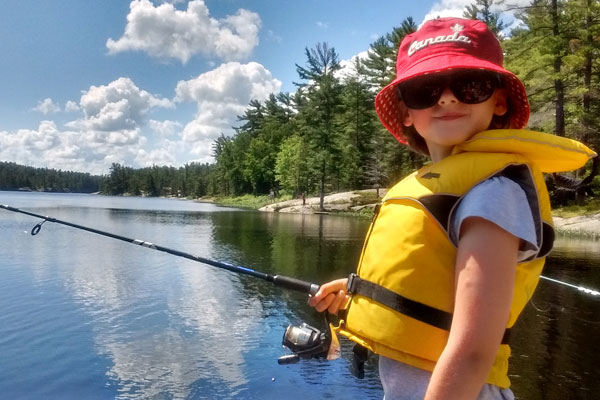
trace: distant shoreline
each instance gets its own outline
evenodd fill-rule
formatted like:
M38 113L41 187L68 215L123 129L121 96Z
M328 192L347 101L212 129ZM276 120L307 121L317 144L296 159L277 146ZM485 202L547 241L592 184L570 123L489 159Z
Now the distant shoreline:
M324 201L325 211L319 211L320 197L306 197L304 201L300 199L294 199L271 203L259 208L258 211L265 212L272 212L306 214L329 214L370 216L372 210L378 202L355 204L365 194L375 195L375 189L369 189L337 193L325 196ZM566 218L553 215L554 227L559 235L574 236L600 240L600 212ZM212 197L191 198L172 196L136 196L128 194L123 194L116 197L127 197L156 198L186 200L201 203L211 203L217 205L238 208L244 208L220 203L218 198ZM68 194L103 195L99 192L89 193L49 191L37 191L26 188L21 188L17 190L0 190L8 192ZM385 189L380 189L379 199L385 194Z
M594 239L600 239L600 212L591 214L566 218L553 216L554 225L557 233L563 235L584 237ZM369 204L355 205L352 200L358 196L360 191L353 191L333 194L325 196L324 203L325 212L338 213L342 214L347 213L356 213L369 210L374 208L377 202ZM308 214L323 213L319 211L319 197L307 197L304 202L300 199L296 199L273 203L260 208L259 211L266 212L297 213ZM386 191L382 189L380 192L380 198Z

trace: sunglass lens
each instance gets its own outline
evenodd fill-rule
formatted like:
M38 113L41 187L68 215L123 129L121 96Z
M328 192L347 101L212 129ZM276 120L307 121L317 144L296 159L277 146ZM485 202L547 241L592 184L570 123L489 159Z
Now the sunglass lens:
M457 98L460 101L466 104L476 104L481 103L489 99L492 95L497 85L493 75L486 73L472 73L459 76L452 80L450 84L450 88Z
M423 109L431 107L439 100L440 96L444 89L446 84L445 79L443 82L438 79L415 79L407 82L400 86L400 91L401 97L407 107L414 109Z

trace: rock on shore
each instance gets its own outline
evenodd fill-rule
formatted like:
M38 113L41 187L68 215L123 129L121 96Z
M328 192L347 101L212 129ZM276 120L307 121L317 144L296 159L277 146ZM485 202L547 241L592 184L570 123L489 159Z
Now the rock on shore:
M600 238L600 213L595 214L579 216L569 218L555 217L553 218L556 229L560 232L571 234ZM345 192L325 196L324 200L325 212L331 211L335 212L344 211L359 211L367 207L372 208L377 204L355 205L357 203L352 200L361 197L360 192L373 192L376 190L372 190ZM259 209L260 211L269 212L294 213L308 213L310 214L319 213L319 197L307 197L303 206L302 199L296 199L270 204ZM379 189L381 198L385 193L385 189Z
M566 233L582 234L583 235L596 237L600 238L600 212L595 214L585 215L568 218L553 217L555 227L558 231L562 231Z
M365 207L373 208L377 203L362 205L358 205L352 200L361 197L361 193L368 192L375 192L375 189L368 189L359 191L345 192L332 194L324 197L324 204L325 212L330 211L359 211ZM320 197L307 197L303 205L302 199L296 199L270 204L259 209L259 211L269 212L292 213L319 213ZM379 194L381 198L385 193L385 189L380 189Z

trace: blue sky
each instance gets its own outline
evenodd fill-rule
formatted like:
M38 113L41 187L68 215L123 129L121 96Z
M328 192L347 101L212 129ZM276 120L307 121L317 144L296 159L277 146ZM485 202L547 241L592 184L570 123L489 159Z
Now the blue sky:
M270 92L295 91L293 82L298 80L295 63L305 65L304 49L325 41L335 48L343 61L367 50L377 37L390 31L409 15L419 24L434 16L459 15L470 0L411 1L399 0L306 0L302 1L280 0L132 0L109 1L91 0L38 1L34 0L3 0L0 17L0 161L11 161L26 165L105 174L114 161L138 168L155 164L179 166L192 161L211 162L211 143L219 134L231 135L237 119L252 98L264 99Z

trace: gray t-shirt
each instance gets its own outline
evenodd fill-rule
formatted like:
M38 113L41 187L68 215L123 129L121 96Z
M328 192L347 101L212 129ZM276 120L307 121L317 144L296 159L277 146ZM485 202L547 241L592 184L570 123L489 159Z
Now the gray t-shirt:
M449 230L450 239L456 246L459 237L461 224L467 217L481 217L491 222L520 239L521 243L518 256L518 262L525 260L539 251L533 216L524 190L514 181L505 177L492 177L473 187L470 192L465 195L458 206L452 218Z
M533 254L538 252L536 233L533 216L524 190L515 182L505 177L493 177L475 186L466 194L458 205L450 221L449 232L451 241L456 245L460 235L460 228L463 221L469 217L480 217L492 222L521 240L518 258L518 262L524 261ZM381 356L379 362L379 371L385 394L385 400L408 399L423 399L431 376L430 372ZM514 399L512 392L508 389L501 389L493 385L485 384L479 396L478 400L507 399Z

